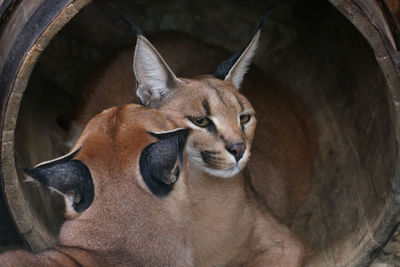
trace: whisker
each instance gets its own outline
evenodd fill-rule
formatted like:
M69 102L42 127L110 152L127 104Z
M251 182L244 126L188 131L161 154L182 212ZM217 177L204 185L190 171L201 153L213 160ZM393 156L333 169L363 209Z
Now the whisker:
M213 155L220 154L220 151L215 151L203 150L202 153L213 154Z

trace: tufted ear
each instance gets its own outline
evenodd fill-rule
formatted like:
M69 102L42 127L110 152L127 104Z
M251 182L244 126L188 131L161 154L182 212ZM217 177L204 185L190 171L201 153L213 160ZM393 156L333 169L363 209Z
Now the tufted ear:
M215 77L222 80L231 81L236 88L239 89L241 84L250 64L253 57L256 51L259 39L262 26L271 11L269 10L262 18L258 24L254 33L249 43L239 51L234 54L229 58L220 64L211 74Z
M25 169L25 171L28 175L42 184L59 193L64 197L66 208L66 213L67 217L75 217L88 208L94 199L94 188L92 178L88 167L81 161L72 159L78 153L80 149L78 149L62 157L49 161L44 162L30 169Z
M159 139L159 141L151 144L144 149L140 157L139 165L141 174L146 184L152 193L159 197L166 196L173 189L174 185L178 178L180 173L183 157L183 152L188 133L188 129L180 129L161 133L148 133Z
M161 102L169 97L173 89L174 89L184 82L178 79L152 44L142 35L138 35L135 50L133 67L137 82L136 94L140 98L143 105L158 108Z

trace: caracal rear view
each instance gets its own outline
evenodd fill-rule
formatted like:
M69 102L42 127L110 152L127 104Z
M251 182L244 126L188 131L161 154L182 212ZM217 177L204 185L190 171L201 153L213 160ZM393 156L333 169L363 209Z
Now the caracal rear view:
M62 195L65 201L67 221L61 226L56 245L52 248L37 254L24 250L11 251L0 254L0 265L9 267L20 266L24 267L39 266L86 266L90 267L105 266L193 266L193 257L190 233L191 226L190 205L190 195L187 188L187 173L183 153L187 131L177 127L175 123L156 110L149 110L142 106L132 104L122 107L115 107L106 110L91 120L70 152L66 155L56 159L44 162L26 171L31 177L44 186Z

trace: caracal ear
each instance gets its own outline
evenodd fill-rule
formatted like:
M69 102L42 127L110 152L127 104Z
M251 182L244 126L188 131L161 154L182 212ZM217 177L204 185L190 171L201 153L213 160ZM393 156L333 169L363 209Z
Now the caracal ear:
M240 88L241 84L250 64L251 64L251 61L255 54L257 47L260 34L260 30L258 30L256 34L236 62L232 67L227 75L226 74L225 80L228 81L232 82L234 86L238 89Z
M143 105L155 108L159 107L161 102L169 97L174 88L178 87L184 82L179 79L174 74L161 56L151 43L142 35L138 35L135 50L133 66L137 82L136 94L140 98Z
M219 79L228 81L232 82L235 87L239 89L245 75L251 62L251 61L255 54L257 47L259 39L262 26L264 22L267 18L271 10L268 11L262 18L259 22L254 33L250 42L246 46L226 60L219 65L212 73L210 74Z
M64 197L66 208L66 217L70 219L75 218L90 206L94 198L94 188L91 174L87 166L82 161L73 159L74 156L78 153L80 149L79 149L59 158L41 163L30 169L25 169L26 173L35 180L55 191L59 193Z
M151 144L145 148L141 154L139 164L141 174L145 183L153 194L159 197L165 197L173 189L174 185L178 178L182 167L183 154L184 148L188 134L188 129L176 129L176 130L160 133L156 133L148 132L160 141Z

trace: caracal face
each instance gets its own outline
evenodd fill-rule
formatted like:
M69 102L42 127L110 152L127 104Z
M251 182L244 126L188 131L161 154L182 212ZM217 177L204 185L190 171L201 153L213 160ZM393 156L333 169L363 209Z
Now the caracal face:
M204 75L194 79L181 79L184 83L182 87L175 90L169 100L161 105L160 109L164 112L173 112L175 118L179 117L182 123L191 130L186 148L189 161L192 167L206 172L211 175L223 178L227 178L232 177L241 171L246 165L249 159L252 142L256 125L255 111L247 99L235 88L231 82L217 79L209 75Z
M191 79L179 78L175 75L153 45L143 35L138 35L135 52L133 67L137 83L136 93L143 105L162 110L164 112L174 112L174 119L179 118L184 125L192 129L188 141L187 150L192 169L222 178L229 178L235 176L245 167L250 155L250 149L256 124L255 113L253 108L244 96L239 93L241 83L255 52L260 34L260 28L262 24L259 24L253 37L246 47L223 62L210 74Z

